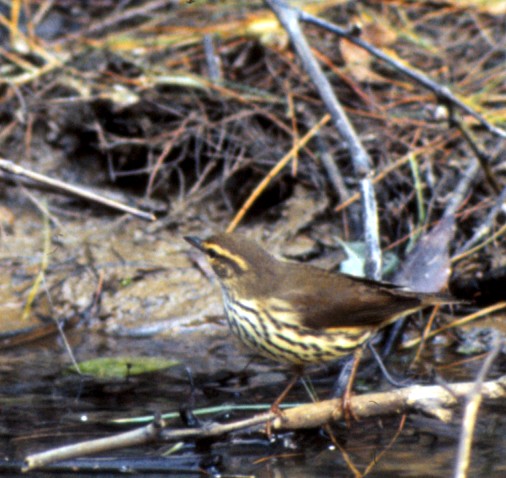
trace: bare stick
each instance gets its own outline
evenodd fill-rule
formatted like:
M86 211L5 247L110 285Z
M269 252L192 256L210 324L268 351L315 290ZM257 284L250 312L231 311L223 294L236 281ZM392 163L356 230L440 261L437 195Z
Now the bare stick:
M156 422L154 422L144 427L120 434L115 435L113 439L109 437L87 441L53 449L26 457L23 471L27 471L31 469L41 467L50 463L92 454L96 454L105 450L111 450L133 446L147 443L154 440L158 435L160 431L160 425Z
M227 228L226 232L233 232L246 213L250 208L257 198L265 189L271 180L283 169L299 150L316 134L318 130L330 120L330 116L327 114L321 118L319 122L312 127L292 148L271 170L250 195L233 219Z
M462 427L453 478L464 478L468 475L471 453L472 441L479 408L483 397L482 392L483 382L495 359L501 350L502 340L499 331L495 330L492 345L492 349L486 358L476 379L475 383L468 396L464 414L462 421Z
M108 437L85 441L33 454L26 457L24 471L42 467L51 463L108 451L149 443L156 439L168 442L194 438L218 436L230 432L265 424L276 415L270 412L227 424L212 423L198 428L173 429L163 428L164 424L159 420L137 429Z
M494 227L494 223L498 215L505 212L506 206L506 185L496 199L494 204L484 221L477 227L475 229L472 237L465 242L456 252L454 258L464 254L474 246L481 240L492 232Z
M296 10L299 20L308 23L313 24L332 32L365 50L375 57L380 59L402 73L434 93L438 100L444 104L451 104L456 106L475 119L491 133L506 139L506 131L491 124L482 116L473 109L460 100L446 87L442 86L425 75L408 67L401 62L394 59L377 48L359 38L355 32L351 32L334 24L300 10Z
M354 169L355 175L360 184L363 216L363 223L367 253L365 271L368 278L379 279L381 274L381 252L379 238L377 207L374 190L371 178L371 161L365 149L361 143L352 125L333 91L331 84L323 73L317 61L314 57L300 26L301 12L278 0L265 0L266 4L272 9L287 32L294 47L305 69L319 92L320 96L331 116L335 127L343 139L344 143L350 154Z
M70 445L27 456L25 460L25 471L57 461L149 442L155 440L168 442L207 437L217 437L228 433L254 429L271 421L271 431L315 428L343 418L342 399L333 399L294 407L283 411L281 416L271 412L264 413L245 419L223 424L213 422L194 428L170 429L160 420L135 430L103 438ZM423 386L417 385L385 392L355 396L350 399L350 408L357 419L363 419L393 414L405 413L409 411L420 411L447 422L452 418L450 408L457 405L458 399L465 398L477 384L473 382L438 386ZM503 401L506 396L506 375L497 380L482 383L480 392L482 397Z
M27 169L20 166L9 160L0 158L0 169L17 176L20 176L67 193L90 201L99 203L111 208L128 213L145 220L154 221L157 219L154 215L126 205L117 201L103 197L94 193L81 188Z

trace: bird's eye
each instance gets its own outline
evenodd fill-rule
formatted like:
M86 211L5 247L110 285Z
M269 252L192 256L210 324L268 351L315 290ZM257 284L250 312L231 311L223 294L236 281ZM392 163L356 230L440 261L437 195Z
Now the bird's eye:
M207 253L208 255L211 259L215 259L218 255L216 251L213 249L209 249Z

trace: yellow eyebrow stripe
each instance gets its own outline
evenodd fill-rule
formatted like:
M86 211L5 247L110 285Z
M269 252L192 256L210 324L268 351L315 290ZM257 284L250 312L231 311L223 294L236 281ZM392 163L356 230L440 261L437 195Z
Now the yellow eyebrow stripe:
M209 251L212 250L220 257L226 260L228 260L235 264L243 271L249 270L249 268L246 262L238 255L232 253L228 250L223 248L216 244L212 244L204 243L204 247Z

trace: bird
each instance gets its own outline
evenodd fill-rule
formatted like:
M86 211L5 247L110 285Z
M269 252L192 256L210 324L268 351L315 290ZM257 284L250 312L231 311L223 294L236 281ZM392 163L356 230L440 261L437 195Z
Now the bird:
M324 270L308 264L292 262L276 258L248 237L237 233L218 233L204 239L194 236L186 236L185 240L205 254L221 286L225 314L232 332L248 347L259 354L275 361L301 367L311 364L319 364L350 355L360 348L376 333L382 328L411 313L429 306L457 302L453 297L444 294L415 292L393 284Z

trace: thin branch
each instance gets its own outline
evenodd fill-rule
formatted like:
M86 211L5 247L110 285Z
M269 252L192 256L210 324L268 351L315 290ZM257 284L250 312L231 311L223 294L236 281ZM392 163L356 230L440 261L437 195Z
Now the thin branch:
M8 173L28 179L71 195L79 197L83 199L101 204L111 208L125 212L149 221L155 221L156 217L154 215L126 205L117 201L104 197L87 190L81 188L30 170L20 166L9 160L0 158L0 169Z
M87 441L49 450L45 452L34 454L26 457L23 471L27 471L31 469L41 467L50 463L86 455L95 454L105 450L111 450L144 444L153 441L158 435L160 431L159 425L156 421L144 427L120 434L115 435L113 440L109 437Z
M493 173L490 165L491 161L491 156L480 149L477 143L477 141L469 127L466 126L454 113L454 109L450 107L450 125L454 125L461 133L463 137L468 144L479 162L484 173L487 181L497 195L501 192L501 186Z
M315 428L343 419L342 399L333 399L291 408L283 411L281 415L271 412L263 413L245 419L223 424L214 422L193 428L171 429L159 418L149 425L127 432L111 436L70 445L30 455L25 458L24 472L53 462L150 442L157 440L168 442L201 438L219 437L233 432L255 429L271 422L271 430L276 431ZM417 385L385 392L350 397L350 408L357 419L363 419L412 411L420 411L448 422L451 418L450 407L456 407L457 399L466 397L477 384L470 382L439 386L421 386ZM506 375L497 380L483 383L481 387L481 396L502 401L506 396Z
M480 114L460 100L446 87L440 85L422 73L411 69L401 62L394 59L385 53L358 37L356 32L346 30L334 24L312 15L301 10L296 10L298 17L301 21L313 24L332 32L367 51L372 55L388 64L405 75L434 93L440 103L450 103L456 106L471 116L476 120L489 132L502 138L506 138L506 131L491 124Z
M233 232L239 223L258 197L265 189L269 183L288 163L301 148L305 146L308 141L330 120L330 116L326 114L299 140L295 144L290 150L271 170L250 195L233 219L227 228L226 232Z
M465 254L474 246L485 237L492 232L494 223L496 220L497 216L504 212L506 201L506 186L505 186L495 201L494 205L490 210L486 218L480 226L476 227L472 237L465 242L456 252L452 260L457 260L458 257Z
M500 351L503 344L499 331L495 330L491 350L486 358L476 379L475 383L468 396L464 414L462 421L462 427L453 478L464 478L468 476L469 467L471 455L471 449L478 412L483 397L482 392L483 382L493 363Z
M342 138L345 146L350 153L355 175L360 184L360 189L362 202L363 224L366 246L366 260L365 271L368 278L379 279L381 274L381 253L379 235L377 207L374 190L372 183L371 161L368 154L359 139L343 108L334 93L331 85L313 55L310 47L301 29L299 21L302 17L302 12L287 5L283 2L278 0L265 0L266 4L271 8L288 34L295 50L303 65L318 91L320 96L331 116L335 127Z

